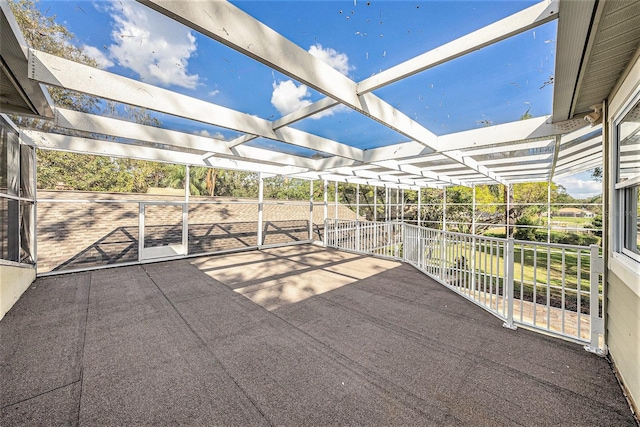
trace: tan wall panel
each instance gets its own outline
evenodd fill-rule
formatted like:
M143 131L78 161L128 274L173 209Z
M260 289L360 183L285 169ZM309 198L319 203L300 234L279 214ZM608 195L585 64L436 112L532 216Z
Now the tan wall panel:
M610 274L608 286L608 343L610 354L623 381L637 407L640 400L640 296L636 295L633 291L614 274Z
M35 268L0 265L0 318L1 320L34 280L36 276Z

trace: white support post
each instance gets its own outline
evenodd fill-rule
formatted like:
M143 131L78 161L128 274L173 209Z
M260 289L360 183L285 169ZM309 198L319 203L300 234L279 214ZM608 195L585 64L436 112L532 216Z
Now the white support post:
M599 254L599 247L596 245L591 245L590 248L590 343L583 348L588 351L601 356L606 356L606 344L600 342L600 337L604 335L604 314L600 318L600 294L599 289L600 279L600 275L604 273L604 259ZM577 297L580 298L580 293Z
M471 253L472 253L470 266L472 274L471 277L471 291L475 299L476 277L476 272L475 268L476 260L476 246L477 242L476 233L476 186L474 183L472 187L473 192L472 203L472 248Z
M314 198L314 191L313 182L314 181L310 180L310 187L309 204L310 202L309 210L310 208L309 215L309 230L308 228L309 236L309 240L312 241L313 239L313 220Z
M387 187L385 187L385 222L388 222L389 220L390 215L389 196L389 190L391 190Z
M551 208L550 210L551 204L551 186L552 182L550 181L548 182L547 195L547 243L550 243L551 227Z
M402 201L401 204L401 219L402 223L404 223L404 219L405 203L405 197L404 190L403 188L400 192L400 196Z
M33 261L36 266L37 271L38 252L37 241L38 241L37 236L38 204L37 193L37 151L34 147L32 150L32 163L33 161L32 175L33 183L32 181L33 195L33 220L31 226L32 228L31 233L32 239L33 257Z
M395 201L396 211L396 215L395 222L398 222L400 219L399 205L400 205L399 201L400 197L400 189L398 188L396 188L396 196Z
M374 185L373 190L374 188L373 194L374 192L374 204L373 217L373 221L376 222L377 220L377 186Z
M183 254L188 256L188 217L190 189L190 166L186 164L185 169L185 182L184 201L182 205L182 240Z
M442 231L446 233L446 226L447 206L447 189L448 188L444 187L443 192L443 207L442 226Z
M507 184L505 185L506 189L505 189L507 197L505 208L506 210L505 214L506 223L505 234L507 238L511 237L511 235L510 230L511 232L510 223L510 200L511 196L510 191L510 186Z
M264 200L263 195L264 197L264 181L263 177L261 173L259 173L258 201L258 217L257 242L258 248L262 247L264 238L263 233L263 220Z
M360 236L361 232L360 223L360 185L358 182L356 185L356 228L355 233L356 231L355 239L356 251L361 251L360 242Z
M334 227L334 246L338 248L338 181L334 181L334 194L335 206Z
M323 233L323 246L326 247L327 245L327 229L328 221L327 223L328 215L328 184L327 180L323 180L323 222L324 226Z
M417 196L418 198L417 211L417 226L420 227L421 225L421 188L418 188L418 192Z
M139 219L138 242L138 262L142 261L143 257L144 241L144 233L145 213L144 202L139 202Z
M504 260L506 272L506 289L505 295L507 307L507 316L506 320L503 324L504 327L514 330L518 327L515 326L513 313L514 307L514 251L514 239L510 237L507 240L507 246Z

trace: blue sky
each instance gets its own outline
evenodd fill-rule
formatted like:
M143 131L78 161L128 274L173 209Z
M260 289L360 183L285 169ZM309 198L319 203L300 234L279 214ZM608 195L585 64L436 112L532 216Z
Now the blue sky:
M270 120L276 119L324 96L301 84L154 12L137 3L129 1L42 1L38 7L48 15L54 15L78 38L78 43L108 71L157 85ZM532 5L536 1L307 1L232 1L240 8L356 81L360 81L376 73ZM494 45L375 91L377 95L438 135L517 120L527 111L534 116L551 114L553 86L547 83L554 72L556 25L554 21ZM336 107L320 117L306 119L292 126L361 148L367 148L403 142L406 138L359 114ZM163 124L186 131L227 138L236 136L233 131L176 120L162 115ZM573 183L568 187L570 194L581 195L598 191ZM253 143L265 145L275 144L264 140Z

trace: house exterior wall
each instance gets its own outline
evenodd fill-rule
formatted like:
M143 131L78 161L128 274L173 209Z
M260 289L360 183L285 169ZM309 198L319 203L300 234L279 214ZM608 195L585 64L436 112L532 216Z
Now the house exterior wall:
M35 267L4 265L0 264L0 321L35 279L36 275Z
M636 53L634 63L629 67L616 86L617 90L609 100L609 135L610 141L608 145L609 163L609 204L610 220L607 227L607 234L610 242L609 246L607 280L607 316L606 320L607 342L610 356L629 395L636 408L640 402L640 264L618 252L619 240L617 232L622 216L617 210L615 189L617 158L616 145L613 137L614 123L621 115L624 109L640 91L640 57Z

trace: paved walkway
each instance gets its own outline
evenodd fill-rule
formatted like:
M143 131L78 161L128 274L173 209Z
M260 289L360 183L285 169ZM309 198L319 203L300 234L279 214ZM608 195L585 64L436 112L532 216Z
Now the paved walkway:
M303 245L268 250L118 268L38 279L0 323L1 396L1 425L287 425L538 425L636 425L607 361L584 351L580 346L521 329L514 331L503 328L497 318L429 279L408 265Z

